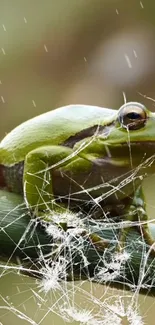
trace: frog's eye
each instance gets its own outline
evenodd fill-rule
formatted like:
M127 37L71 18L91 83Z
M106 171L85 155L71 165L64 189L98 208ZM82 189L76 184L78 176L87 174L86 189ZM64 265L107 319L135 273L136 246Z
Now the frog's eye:
M130 103L124 104L120 109L118 113L118 120L122 127L131 130L136 130L142 128L145 124L147 119L146 108L141 104L132 102Z

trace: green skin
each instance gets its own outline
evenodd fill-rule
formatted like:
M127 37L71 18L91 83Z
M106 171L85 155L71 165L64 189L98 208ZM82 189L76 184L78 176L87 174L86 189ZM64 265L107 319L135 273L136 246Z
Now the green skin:
M38 215L42 214L51 216L55 213L69 212L69 209L85 211L95 218L106 218L107 212L113 217L118 217L132 221L147 221L147 217L141 185L143 176L155 173L155 165L153 161L155 146L155 114L146 109L146 122L140 129L132 130L123 127L118 118L120 111L93 106L79 105L70 105L43 114L21 124L8 134L0 143L0 186L5 187L16 193L22 192L26 203L33 214ZM141 226L141 230L145 239L149 244L153 243L146 224ZM125 232L121 231L121 239L123 243ZM98 241L94 234L93 241ZM138 103L131 103L129 105L135 105Z

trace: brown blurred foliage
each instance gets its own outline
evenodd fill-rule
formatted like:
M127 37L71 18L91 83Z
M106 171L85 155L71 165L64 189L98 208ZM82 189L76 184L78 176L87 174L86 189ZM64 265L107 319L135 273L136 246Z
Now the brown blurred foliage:
M124 103L124 94L127 100L139 101L144 103L153 111L155 102L143 97L140 93L155 99L155 91L154 87L155 77L155 61L154 57L155 51L155 17L154 13L155 4L153 0L132 1L116 0L61 0L53 1L47 0L43 1L39 0L16 0L12 2L8 0L0 0L0 55L0 138L21 122L31 117L60 106L72 103L82 103L117 108Z

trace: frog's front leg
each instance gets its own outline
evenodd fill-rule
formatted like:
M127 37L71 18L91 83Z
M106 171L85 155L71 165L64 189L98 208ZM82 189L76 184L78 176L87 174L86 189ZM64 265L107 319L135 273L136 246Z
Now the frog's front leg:
M24 165L24 196L28 206L35 216L42 218L46 221L52 221L52 216L59 213L60 217L60 221L59 225L65 230L67 229L67 221L65 225L61 220L65 220L64 219L64 213L67 217L70 212L67 205L66 206L62 204L55 201L55 197L53 187L53 181L52 174L57 175L51 172L53 170L61 170L63 174L63 172L70 171L71 175L86 173L91 172L92 162L87 159L77 156L75 152L71 149L66 147L60 146L45 146L31 151L26 157ZM108 241L95 234L86 234L94 245L103 249L108 246ZM68 195L68 199L70 193L66 193L66 198ZM62 219L61 219L62 213L63 215ZM60 192L61 194L61 187ZM58 183L59 186L59 180Z
M133 222L137 222L138 231L139 231L141 236L149 246L152 246L151 251L155 256L155 242L151 236L148 225L148 216L147 216L145 200L142 188L142 186L139 186L135 193L132 201L128 208L126 209L125 213L127 217L127 220ZM128 231L133 227L131 223L131 227L127 228L121 230L120 237L120 249L123 248Z
M64 209L63 206L56 204L55 201L52 185L52 170L64 165L76 158L74 154L72 149L66 147L60 146L52 146L43 146L33 150L27 154L24 164L24 172L23 177L24 197L27 204L31 211L37 212L38 211L49 210L61 211Z

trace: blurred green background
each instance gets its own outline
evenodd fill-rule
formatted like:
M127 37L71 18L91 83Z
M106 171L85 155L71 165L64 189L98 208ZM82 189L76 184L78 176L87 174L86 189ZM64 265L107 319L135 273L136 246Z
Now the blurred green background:
M124 97L128 101L139 101L146 105L150 110L155 111L155 0L129 0L50 0L0 0L0 138L4 137L11 129L27 119L57 107L73 103L81 103L113 108L119 108L124 102ZM0 305L4 306L4 297L20 308L20 301L23 309L24 300L29 299L20 293L26 291L32 298L32 279L26 281L27 289L18 289L23 278L14 275L12 276L2 274L0 288L2 298ZM0 312L0 324L17 324L17 320L21 325L30 323L16 316L12 319L13 311L7 312L2 308ZM148 208L153 218L154 212L154 181L147 180L145 184ZM154 303L147 299L146 308L142 302L140 308L142 313L145 317L145 324L154 325L153 307L151 316L148 305ZM23 311L29 314L32 319L34 314L39 312L35 298L30 308L34 309ZM62 324L61 319L54 321L52 313L52 324ZM49 324L45 317L39 324ZM49 310L48 317L51 310L46 307L45 313ZM97 285L94 290L102 290ZM18 295L18 304L15 300ZM146 190L149 186L150 191Z

